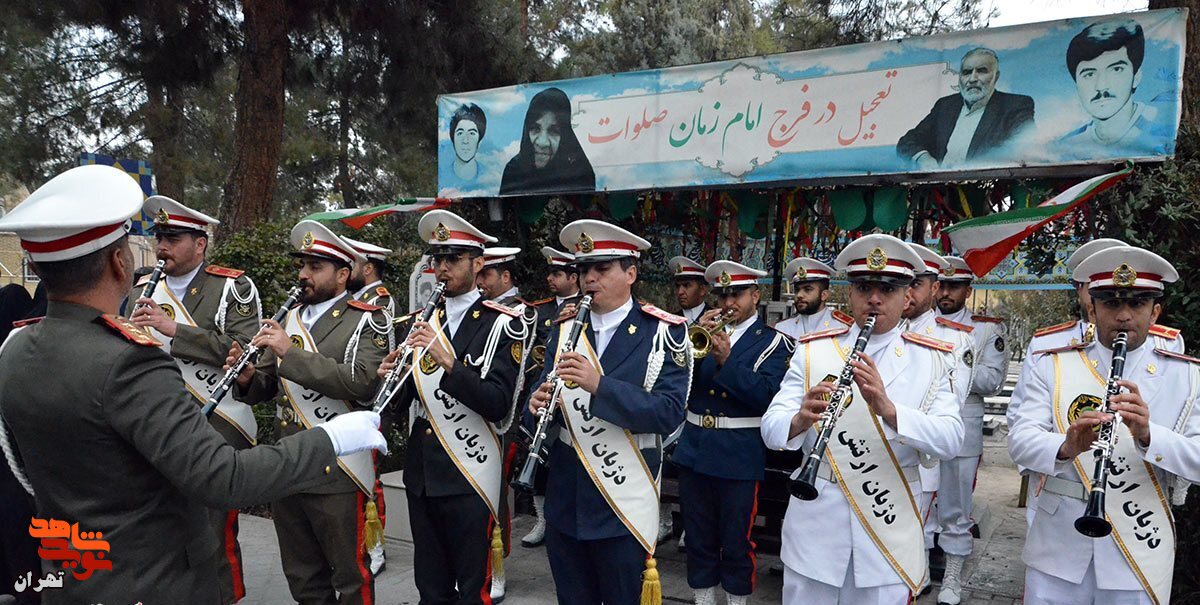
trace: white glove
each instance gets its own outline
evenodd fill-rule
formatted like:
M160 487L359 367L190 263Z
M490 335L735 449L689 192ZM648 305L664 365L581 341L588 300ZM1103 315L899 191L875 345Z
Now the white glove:
M355 411L341 414L331 420L317 426L327 432L337 456L343 456L367 450L374 449L386 454L388 450L386 440L379 429L380 423L380 415L372 411Z

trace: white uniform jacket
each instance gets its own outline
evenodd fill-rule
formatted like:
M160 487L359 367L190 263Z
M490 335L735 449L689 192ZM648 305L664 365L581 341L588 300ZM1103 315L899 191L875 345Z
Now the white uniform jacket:
M835 312L832 308L826 307L820 311L808 316L798 314L775 323L774 329L794 339L809 333L848 326L850 322L848 316L838 311L835 317Z
M897 409L897 430L882 423L899 466L910 470L918 466L920 452L941 460L955 458L962 444L963 430L958 401L952 390L948 354L903 340L899 328L887 333L872 335L865 352L876 362L888 394ZM783 527L781 559L788 567L801 575L826 584L841 586L853 554L855 587L868 587L902 583L900 576L896 573L855 516L842 490L824 479L817 479L819 497L812 501L790 500ZM802 406L805 393L805 349L812 343L801 343L797 347L780 389L763 417L761 429L766 446L775 449L810 449L816 437L815 427L789 441L790 422ZM837 338L842 348L849 352L859 331L855 326ZM935 390L924 412L921 408L922 400L933 385ZM918 479L909 482L914 498L921 490ZM912 548L924 548L923 544L915 543Z
M981 456L983 449L984 398L997 394L1002 388L1008 372L1008 356L1004 325L996 322L978 321L965 308L956 313L942 316L951 321L972 327L974 362L971 385L962 413L965 433L964 444L959 456L964 457Z

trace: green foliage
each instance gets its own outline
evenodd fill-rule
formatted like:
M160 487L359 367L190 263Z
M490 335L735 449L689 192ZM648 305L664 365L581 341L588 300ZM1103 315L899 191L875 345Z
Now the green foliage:
M292 258L286 254L291 248L289 242L291 223L272 222L260 224L232 236L226 241L217 243L209 254L210 262L245 271L260 291L264 316L270 317L285 300L288 290L296 284L297 272Z

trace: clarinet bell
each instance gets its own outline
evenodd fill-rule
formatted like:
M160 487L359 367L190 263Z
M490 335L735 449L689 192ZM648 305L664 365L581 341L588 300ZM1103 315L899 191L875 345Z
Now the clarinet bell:
M794 472L788 483L788 490L791 495L801 500L808 501L815 500L818 496L818 491L815 485L819 465L811 462L811 459L806 459L804 464Z
M540 458L531 453L522 466L520 473L510 484L514 489L530 492L534 489L534 482Z
M1092 490L1083 515L1076 519L1074 525L1076 530L1083 535L1094 538L1100 538L1109 535L1112 530L1112 526L1106 518L1104 513L1105 493L1101 490Z

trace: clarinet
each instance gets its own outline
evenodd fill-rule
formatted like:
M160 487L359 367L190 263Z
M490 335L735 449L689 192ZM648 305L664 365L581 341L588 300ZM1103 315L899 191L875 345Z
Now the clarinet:
M529 446L529 453L518 477L510 484L515 488L528 491L532 490L536 472L538 466L545 463L543 444L557 408L557 403L565 386L565 382L557 373L556 366L547 377L546 382L552 384L551 398L547 406L538 410L538 421ZM592 303L592 294L587 294L579 301L574 323L567 339L559 344L559 353L574 352L590 313L590 307Z
M263 349L252 344L248 344L242 354L234 364L232 364L219 383L213 388L201 413L206 417L210 416L227 394L234 384L238 376L247 365L257 362ZM303 287L298 285L289 292L287 299L272 318L277 323L282 322L289 311L297 302L303 291Z
M852 351L836 383L827 408L821 415L821 426L814 446L800 467L789 480L788 487L790 494L799 499L809 501L817 498L818 492L815 484L821 462L837 421L843 412L852 394L853 370L853 362L858 359L865 348L876 323L877 316L872 314L867 317L857 338Z
M1094 452L1095 462L1091 489L1084 514L1075 520L1074 527L1080 533L1095 539L1111 534L1112 526L1105 516L1105 495L1109 474L1112 464L1111 459L1118 437L1118 429L1124 423L1119 413L1112 410L1111 398L1120 393L1120 388L1116 383L1122 378L1127 350L1127 333L1122 331L1118 333L1112 344L1112 361L1103 406L1097 411L1111 415L1112 419L1099 425L1099 435L1091 447Z
M413 322L406 337L397 350L396 365L385 376L373 400L372 409L377 413L381 413L395 396L414 369L412 347L407 344L408 339L414 334L417 323L427 323L432 317L444 294L446 286L445 282L438 282L420 315L418 319ZM414 357L418 360L425 355L426 348L419 349Z
M162 276L166 261L165 259L159 259L149 275L148 280L144 286L139 298L151 298L153 295ZM129 310L129 317L126 319L131 319L133 314L141 305L134 304Z

